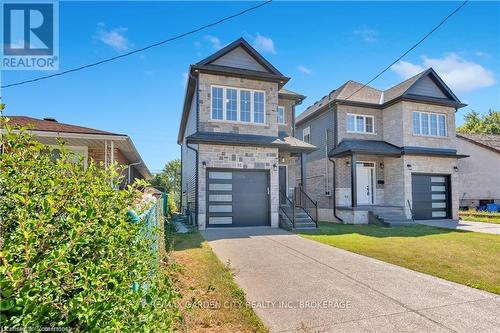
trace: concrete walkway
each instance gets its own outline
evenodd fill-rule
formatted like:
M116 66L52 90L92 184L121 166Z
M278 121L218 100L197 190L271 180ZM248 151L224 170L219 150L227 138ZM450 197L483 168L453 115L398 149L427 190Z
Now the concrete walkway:
M261 228L237 228L239 229L207 230L202 233L220 260L230 265L235 275L235 280L245 292L248 300L258 315L272 332L493 332L500 332L500 296L467 287L312 241L279 229Z
M460 220L427 220L425 221L418 221L419 224L422 224L444 228L451 229L470 231L483 233L496 234L500 234L500 224L489 223L477 222L466 221Z

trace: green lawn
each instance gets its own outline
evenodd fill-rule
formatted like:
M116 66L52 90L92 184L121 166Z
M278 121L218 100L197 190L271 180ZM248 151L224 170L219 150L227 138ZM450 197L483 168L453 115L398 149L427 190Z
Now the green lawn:
M483 212L472 210L468 210L470 211L460 211L459 214L460 219L467 221L476 222L480 222L493 223L500 224L500 213L487 212Z
M476 288L500 294L500 235L486 234L451 230L421 225L416 226L384 227L373 225L344 225L328 223L320 223L320 229L300 232L301 236L323 243L404 267Z
M230 265L221 263L206 242L197 231L185 234L175 234L173 241L173 250L170 255L180 268L175 276L175 285L183 296L179 304L184 319L176 331L196 332L268 332L251 308L246 304L244 292L234 283Z

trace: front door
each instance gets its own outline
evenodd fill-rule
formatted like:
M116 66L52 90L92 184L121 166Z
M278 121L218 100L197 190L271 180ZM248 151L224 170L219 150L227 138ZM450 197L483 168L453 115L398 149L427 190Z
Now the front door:
M287 167L285 166L279 166L279 181L280 201L280 205L283 205L287 203L286 196L288 195L287 190Z
M373 185L374 173L374 167L373 163L358 162L356 166L356 179L357 187L356 185L357 193L357 205L369 205L374 203Z

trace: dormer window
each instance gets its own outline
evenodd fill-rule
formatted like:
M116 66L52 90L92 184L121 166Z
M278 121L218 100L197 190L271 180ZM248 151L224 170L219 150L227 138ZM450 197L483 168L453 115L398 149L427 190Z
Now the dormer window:
M265 92L261 91L242 89L229 87L213 86L211 88L211 120L237 122L254 123L265 124Z

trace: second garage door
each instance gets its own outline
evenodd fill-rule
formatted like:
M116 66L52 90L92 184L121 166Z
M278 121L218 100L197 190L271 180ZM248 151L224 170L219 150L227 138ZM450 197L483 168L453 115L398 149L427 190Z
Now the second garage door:
M412 192L413 210L414 218L418 220L431 219L443 219L450 218L450 198L449 175L412 174Z
M269 226L269 172L266 170L245 170L223 169L207 169L207 223L208 227L234 227L257 226Z

